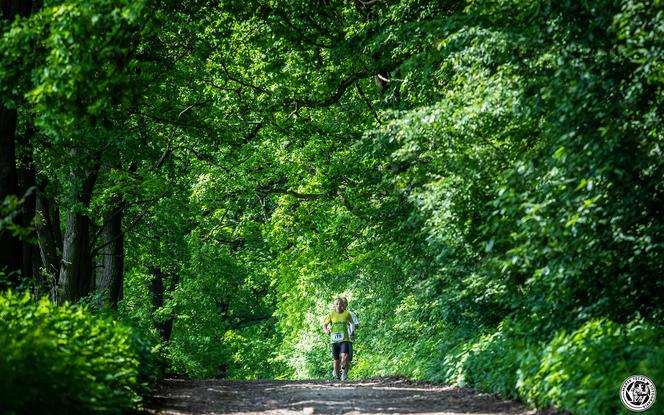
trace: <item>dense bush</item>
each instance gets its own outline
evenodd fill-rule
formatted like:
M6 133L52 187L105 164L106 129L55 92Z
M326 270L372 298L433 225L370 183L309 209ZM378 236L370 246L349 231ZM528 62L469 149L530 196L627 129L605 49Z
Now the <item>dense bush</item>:
M149 341L130 328L121 324L110 318L92 315L85 307L67 305L58 307L45 298L37 301L28 294L19 295L11 292L0 294L0 348L3 352L0 358L0 400L5 414L45 414L60 413L67 414L118 413L137 406L141 400L141 395L156 378L158 366Z
M639 374L647 376L657 385L664 383L664 373L661 364L664 358L664 329L638 320L625 325L603 319L590 321L578 329L570 332L561 331L549 342L536 342L522 335L512 326L503 323L496 332L479 335L467 341L440 350L441 359L423 376L427 379L476 388L505 397L518 398L533 406L544 407L554 406L578 415L629 413L622 405L618 397L621 384L630 375ZM664 407L655 405L648 413L664 414Z
M620 325L607 320L594 320L571 332L561 332L548 344L536 353L520 361L517 388L520 394L526 401L545 407L551 405L569 410L577 415L629 413L622 405L617 397L622 383L629 375L639 374L647 376L657 385L662 385L664 381L664 371L661 364L664 358L664 329L638 321L625 325ZM658 404L648 411L653 414L664 414L664 406Z

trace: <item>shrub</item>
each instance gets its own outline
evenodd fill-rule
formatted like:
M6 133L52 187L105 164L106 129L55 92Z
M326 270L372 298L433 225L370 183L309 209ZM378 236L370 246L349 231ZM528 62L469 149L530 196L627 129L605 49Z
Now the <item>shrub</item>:
M120 413L124 410L136 407L141 399L140 395L147 390L148 383L156 378L158 366L151 351L151 345L135 331L107 317L94 316L84 307L68 305L60 306L55 305L45 298L37 301L28 294L20 296L11 292L0 294L0 348L3 352L0 362L0 399L5 413L13 414L24 413L39 414L50 413L84 414L93 413Z
M638 320L624 326L604 319L589 322L571 333L561 332L540 352L538 358L523 359L519 371L518 392L527 401L539 407L544 407L552 405L579 415L629 413L622 405L618 397L621 384L628 376L638 374L647 376L657 385L662 385L664 381L664 371L661 364L664 360L664 333L661 328ZM664 406L656 404L647 412L651 414L664 414Z
M657 385L664 384L664 330L659 326L639 320L626 324L619 324L606 319L591 320L573 332L559 331L550 341L532 341L523 329L524 323L502 323L495 332L485 333L479 332L465 339L459 338L460 334L451 330L447 336L450 340L442 344L440 351L442 358L426 375L428 379L474 388L497 394L506 398L518 398L535 407L546 408L553 406L577 415L585 415L629 413L622 405L619 398L619 391L622 383L628 376L638 374L647 376ZM652 414L664 414L664 406L657 403L647 413Z

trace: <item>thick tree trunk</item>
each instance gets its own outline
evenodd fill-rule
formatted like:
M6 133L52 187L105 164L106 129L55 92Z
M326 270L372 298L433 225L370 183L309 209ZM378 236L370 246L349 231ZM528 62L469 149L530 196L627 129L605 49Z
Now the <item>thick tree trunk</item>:
M159 266L152 269L153 278L150 287L152 299L153 313L162 307L163 308L166 289L165 279L166 277ZM173 325L175 318L175 314L173 313L165 320L155 320L154 324L160 335L162 342L169 342L172 332ZM171 286L171 290L175 290L179 281L179 276L172 276Z
M102 229L102 240L100 266L97 276L96 283L96 289L100 296L100 306L109 306L116 310L118 302L122 297L124 262L124 236L122 232L122 220L124 207L118 202L115 207L108 209L104 214L104 221Z
M62 262L60 270L58 285L58 304L67 301L74 302L90 293L92 286L93 273L90 240L90 219L82 213L74 211L68 211L62 254ZM75 200L80 201L84 207L89 206L95 182L97 178L98 166L88 175L81 189L75 195Z
M89 245L89 232L90 220L85 215L71 211L67 215L67 220L63 246L63 255L59 278L59 304L66 301L75 302L89 293L91 286L91 280L90 275L92 268Z
M60 215L59 211L55 205L49 198L43 184L39 184L36 199L36 219L35 221L38 239L39 250L43 266L42 271L46 286L50 288L51 299L55 301L57 296L56 289L57 280L61 265L61 259L59 253L62 248L62 235L60 227Z

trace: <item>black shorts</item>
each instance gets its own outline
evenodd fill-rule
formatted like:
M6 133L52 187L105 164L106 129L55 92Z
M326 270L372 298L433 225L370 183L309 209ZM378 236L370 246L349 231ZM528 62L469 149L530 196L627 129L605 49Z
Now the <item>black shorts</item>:
M350 350L350 342L346 341L341 342L337 343L332 343L331 347L332 349L332 356L334 360L338 360L340 356L341 353L344 353L349 354Z

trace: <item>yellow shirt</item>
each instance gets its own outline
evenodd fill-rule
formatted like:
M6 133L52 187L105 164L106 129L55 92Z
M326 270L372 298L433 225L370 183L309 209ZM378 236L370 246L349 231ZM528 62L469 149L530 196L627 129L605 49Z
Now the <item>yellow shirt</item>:
M344 312L340 313L334 311L324 317L324 325L331 324L331 341L334 342L349 341L349 336L348 325L353 323L352 317L346 309Z

